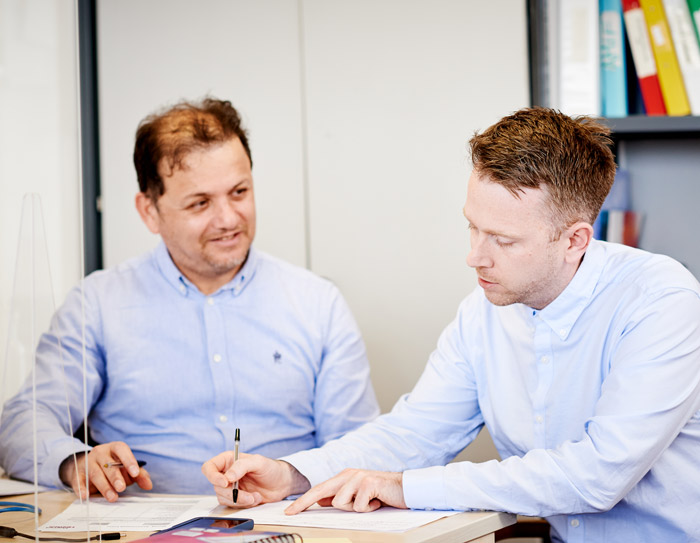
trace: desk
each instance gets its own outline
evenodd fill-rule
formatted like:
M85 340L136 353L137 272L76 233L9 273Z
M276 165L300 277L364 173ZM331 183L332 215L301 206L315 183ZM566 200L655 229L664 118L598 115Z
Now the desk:
M348 538L354 543L457 543L472 542L485 543L494 541L494 531L515 523L516 517L512 514L492 512L467 512L443 518L429 524L400 533L392 532L378 532L282 526L256 525L256 529L294 533L298 533L305 538ZM39 505L42 509L39 525L43 524L63 510L76 499L72 493L57 490L39 494ZM0 514L0 525L9 526L23 533L34 534L35 521L32 514L21 512L12 512ZM2 501L17 501L34 504L33 494L2 498ZM126 542L147 536L152 532L130 532L119 541ZM0 541L11 541L15 543L27 542L31 541L23 538L8 539L0 537ZM54 535L61 537L73 537L66 533L59 534L41 533L42 538Z

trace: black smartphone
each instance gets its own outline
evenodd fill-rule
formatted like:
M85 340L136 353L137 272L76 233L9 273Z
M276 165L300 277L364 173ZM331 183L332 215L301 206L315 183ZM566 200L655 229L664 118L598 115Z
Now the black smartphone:
M150 535L155 535L174 531L175 530L185 530L194 529L198 531L219 532L232 532L246 530L252 530L254 527L254 519L219 517L196 517Z

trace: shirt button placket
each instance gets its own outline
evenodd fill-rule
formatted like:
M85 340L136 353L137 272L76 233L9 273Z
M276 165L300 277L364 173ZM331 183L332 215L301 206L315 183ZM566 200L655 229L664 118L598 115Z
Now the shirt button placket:
M582 522L579 518L575 517L569 517L567 535L567 539L570 543L585 542L585 534L584 527Z
M551 331L549 327L540 317L539 313L533 313L533 319L535 326L535 332L533 340L535 366L534 370L537 376L536 388L533 395L534 432L535 446L539 448L544 448L547 446L546 439L546 400L552 380L551 347Z
M231 391L233 386L228 368L222 363L225 359L226 348L223 342L226 335L223 326L223 308L218 297L210 297L205 298L203 309L207 346L207 351L210 362L209 366L213 380L214 408L213 414L217 426L223 430L224 434L228 433L233 408Z

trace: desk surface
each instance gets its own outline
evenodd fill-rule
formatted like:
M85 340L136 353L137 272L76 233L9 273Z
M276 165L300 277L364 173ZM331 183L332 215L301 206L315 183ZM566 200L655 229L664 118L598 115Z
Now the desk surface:
M443 518L429 524L400 533L390 532L378 532L282 526L255 525L257 529L301 534L305 538L346 538L356 543L463 543L468 541L481 542L494 542L494 531L515 523L516 517L507 513L487 512L467 512ZM73 494L62 491L51 491L39 494L39 505L43 511L38 524L41 525L65 509L76 498ZM35 520L32 514L21 512L10 512L0 515L0 524L14 528L20 532L31 534L35 534ZM34 495L22 495L24 496L4 497L1 501L19 501L34 504ZM121 543L147 536L152 532L127 532L126 537L122 538ZM71 533L53 534L42 532L41 537L55 535L59 537L71 537ZM0 538L0 541L11 541L18 543L25 540Z

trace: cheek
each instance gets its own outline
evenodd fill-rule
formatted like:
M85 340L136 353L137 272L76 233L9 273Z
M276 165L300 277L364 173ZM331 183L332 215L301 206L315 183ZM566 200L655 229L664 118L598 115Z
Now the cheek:
M254 201L251 197L251 199L243 212L243 216L244 216L247 223L248 228L251 233L255 231L256 221L256 210Z

